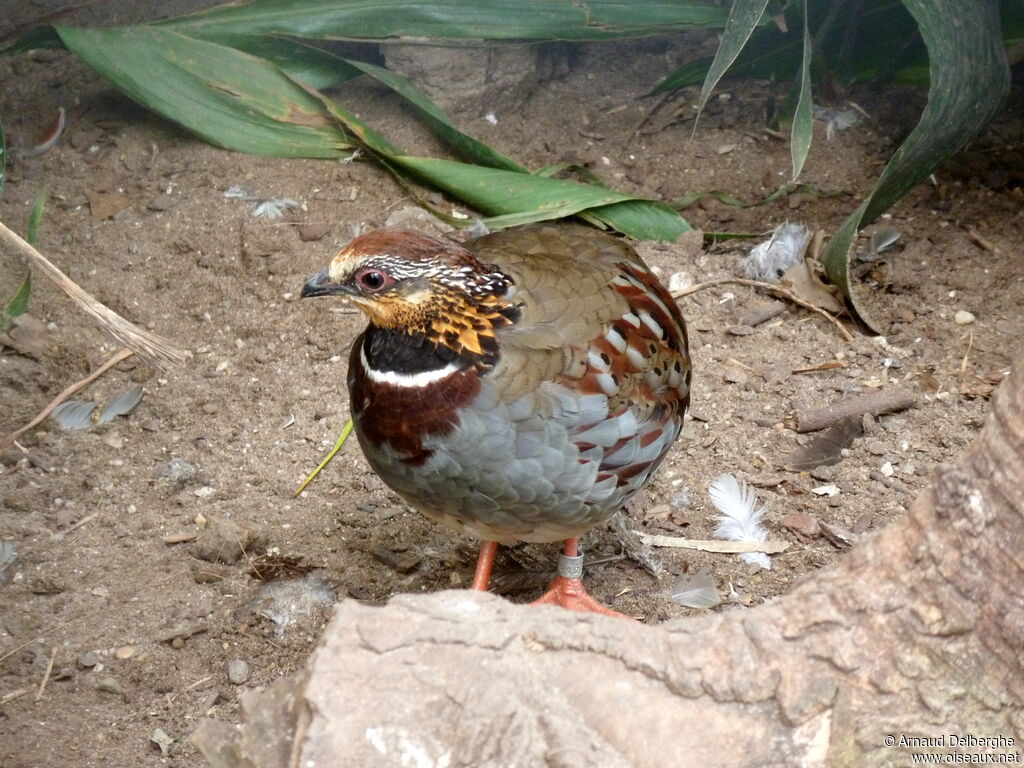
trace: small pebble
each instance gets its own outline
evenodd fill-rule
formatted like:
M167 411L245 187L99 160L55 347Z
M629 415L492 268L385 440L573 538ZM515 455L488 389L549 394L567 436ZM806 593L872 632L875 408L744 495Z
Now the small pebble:
M744 384L749 377L744 373L731 368L726 368L723 374L725 381L729 383L740 384Z
M670 292L675 293L689 288L694 282L692 275L686 272L675 272L669 277L668 286Z
M810 469L810 474L813 478L824 481L829 482L835 479L837 472L837 467L834 465L820 465Z
M974 314L965 310L958 310L954 316L954 322L958 325L968 325L975 322L976 318Z
M856 534L861 534L867 531L871 527L872 519L872 514L869 510L860 515L854 523L851 531Z
M840 489L835 484L829 484L821 486L812 489L812 493L821 496L825 496L832 497L836 496L840 493Z
M124 690L120 683L113 677L106 677L97 682L97 690L117 695L124 695Z
M230 564L235 562L247 553L257 553L264 550L266 543L266 534L254 525L225 518L212 518L208 522L201 536L194 546L193 552L200 560Z
M178 203L178 200L168 195L159 195L151 200L147 206L148 210L159 212L166 211Z
M96 651L90 651L78 655L76 660L78 665L84 668L90 668L94 667L102 662L101 656Z
M164 478L172 485L182 485L191 481L195 478L197 471L196 467L184 460L179 458L173 458L169 463L159 466L155 471L156 478Z
M870 454L878 456L884 455L887 451L886 445L883 442L876 440L867 441L865 445L865 450Z
M248 663L241 659L234 659L229 663L227 672L229 681L235 685L241 685L247 682L250 676L250 667Z
M154 743L160 750L162 756L167 756L174 741L166 732L159 728L157 728L150 734L150 741Z
M891 462L886 461L880 468L881 474L885 477L892 477L895 471Z
M791 512L784 516L781 521L782 525L804 536L812 538L820 534L820 528L818 520L807 513L799 512Z
M114 652L115 659L123 660L129 659L136 654L136 647L132 645L125 645L117 648Z

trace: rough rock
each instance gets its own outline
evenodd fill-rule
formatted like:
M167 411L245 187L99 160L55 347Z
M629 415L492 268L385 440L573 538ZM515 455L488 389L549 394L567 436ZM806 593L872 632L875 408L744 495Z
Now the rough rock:
M244 555L261 552L266 544L266 535L253 525L225 518L211 518L194 548L194 553L198 558L211 562L234 563Z
M684 632L673 635L672 624L656 628L600 616L570 613L557 608L517 606L487 593L452 591L423 596L399 596L382 608L343 601L303 676L242 697L242 728L204 719L191 739L214 766L367 765L592 766L631 768L717 764L724 745L708 739L704 727L681 728L701 713L702 673L687 662L691 649ZM748 703L729 708L730 752L763 756L765 766L782 745L770 742L753 713L761 705ZM295 732L299 740L290 752Z

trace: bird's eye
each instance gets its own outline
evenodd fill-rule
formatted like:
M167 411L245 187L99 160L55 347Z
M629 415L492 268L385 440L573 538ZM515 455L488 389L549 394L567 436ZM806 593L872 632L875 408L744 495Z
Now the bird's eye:
M370 268L358 272L355 277L355 281L361 289L372 292L378 291L394 282L389 276L379 270Z

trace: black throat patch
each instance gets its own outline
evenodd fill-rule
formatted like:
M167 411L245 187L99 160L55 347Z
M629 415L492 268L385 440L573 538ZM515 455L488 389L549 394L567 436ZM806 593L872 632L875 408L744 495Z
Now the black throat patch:
M490 368L497 360L499 354L496 348L492 354L479 355L469 352L457 353L447 345L433 342L424 333L418 332L409 333L404 330L377 327L371 325L366 330L362 340L363 353L369 366L375 371L402 374L412 374L444 368L453 362L459 367L477 367Z

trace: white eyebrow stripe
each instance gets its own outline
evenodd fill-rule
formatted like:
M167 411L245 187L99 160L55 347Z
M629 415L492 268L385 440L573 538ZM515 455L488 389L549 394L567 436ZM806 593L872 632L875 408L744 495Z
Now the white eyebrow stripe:
M455 373L460 369L458 365L450 363L443 368L418 372L410 374L399 373L394 371L379 371L370 366L365 355L365 350L360 346L360 360L365 373L368 379L373 382L399 387L416 388L422 388L446 378Z

